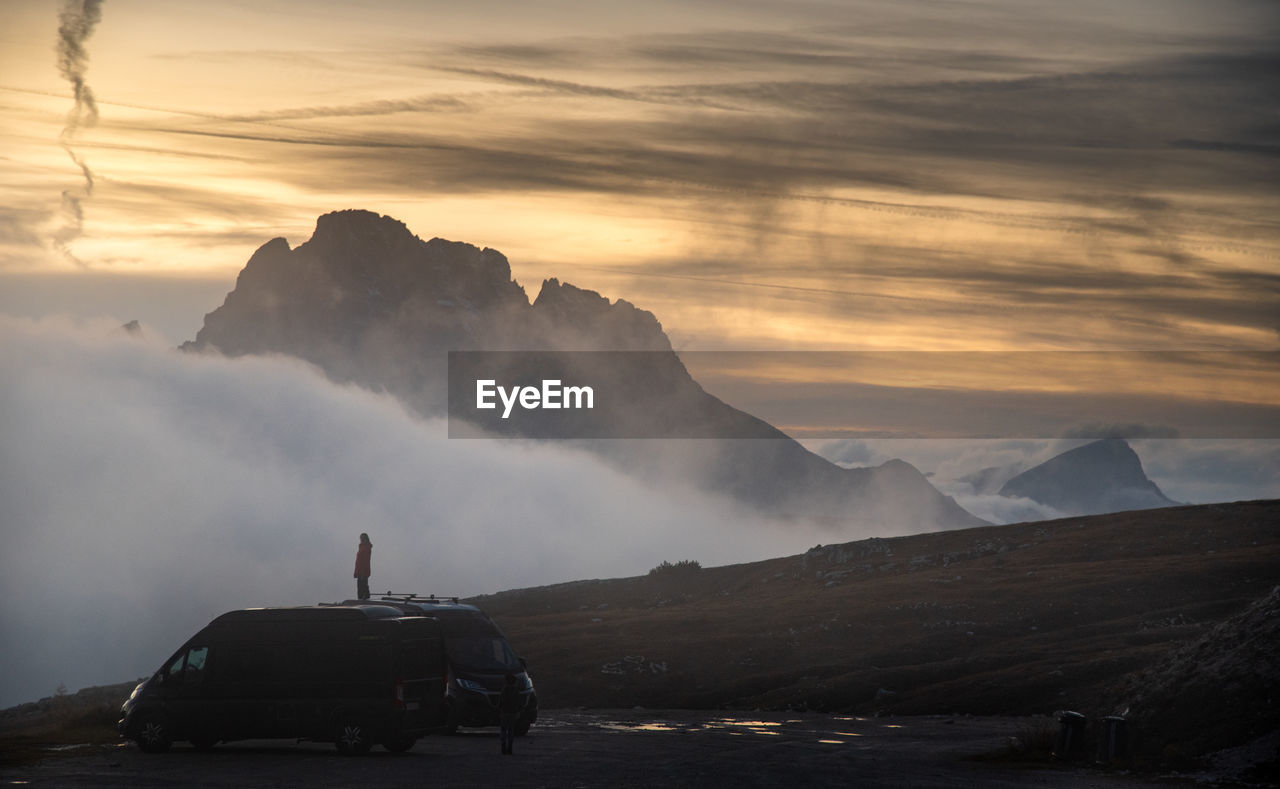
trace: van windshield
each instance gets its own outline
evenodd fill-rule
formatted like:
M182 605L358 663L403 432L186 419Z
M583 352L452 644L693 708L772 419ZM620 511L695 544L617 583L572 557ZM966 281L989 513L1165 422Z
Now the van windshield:
M458 666L480 671L493 672L521 671L518 659L504 638L491 636L487 637L471 636L467 637L445 639L445 644L450 660Z
M477 611L441 611L430 614L439 618L444 636L446 651L451 662L461 667L483 672L503 673L523 670L518 658L498 629L487 617Z

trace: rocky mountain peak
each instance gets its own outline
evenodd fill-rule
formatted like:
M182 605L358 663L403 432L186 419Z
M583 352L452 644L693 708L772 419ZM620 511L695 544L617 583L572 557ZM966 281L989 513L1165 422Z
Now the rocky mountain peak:
M1028 498L1068 514L1095 514L1174 505L1146 475L1138 455L1125 440L1112 438L1096 441L1063 453L1010 479L998 492L1003 496Z
M223 305L208 315L195 341L182 346L187 349L213 347L230 354L280 352L297 354L333 372L335 359L384 348L390 337L416 336L433 338L445 348L466 348L503 342L495 336L507 330L513 317L530 310L526 294L512 277L508 260L498 251L437 238L424 242L397 219L362 210L341 210L318 217L312 238L292 249L284 238L273 239L255 251ZM478 320L482 311L491 321Z
M363 246L375 244L391 247L420 239L411 232L404 223L391 217L360 209L349 209L331 212L318 217L311 241L330 247L341 247L344 243Z
M568 354L526 370L517 358L510 376L592 382L597 398L589 413L577 417L580 431L601 425L600 436L712 437L720 440L683 444L678 452L645 442L597 445L594 450L619 465L676 484L697 484L775 513L839 517L840 522L880 530L927 525L946 528L982 523L938 492L914 469L900 462L877 470L840 468L816 456L763 421L730 406L704 391L685 369L655 315L624 300L611 301L599 293L548 278L532 305L501 252L436 238L423 242L400 221L368 211L346 210L320 216L311 239L293 248L283 239L273 239L255 252L222 306L209 313L190 350L217 350L229 355L282 353L309 360L333 379L392 394L426 417L443 416L449 401L449 351L651 351L645 354ZM514 435L554 436L559 409L529 422Z

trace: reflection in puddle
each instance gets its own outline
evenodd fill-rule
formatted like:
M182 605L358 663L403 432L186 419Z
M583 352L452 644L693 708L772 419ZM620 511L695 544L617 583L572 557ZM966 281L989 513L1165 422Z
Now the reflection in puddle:
M718 727L726 728L731 735L740 735L744 732L732 730L736 728L744 729L753 734L767 736L780 736L781 732L772 729L772 727L781 727L784 723L775 721L749 720L737 720L730 718L721 718L705 725L703 729L712 729ZM787 723L799 723L803 721L787 721Z
M845 738L864 736L860 733L841 731L831 731L825 726L813 727L814 722L801 719L788 719L784 721L774 721L745 718L720 717L704 721L694 721L682 722L654 720L633 722L620 720L598 722L595 727L609 731L630 733L637 732L675 733L686 734L701 732L741 737L747 735L781 737L784 733L825 744L845 744L845 739L829 739L834 737ZM828 719L834 721L848 722L862 719L846 716ZM889 728L901 728L890 724Z
M666 723L658 722L636 723L617 723L612 722L600 724L600 728L617 731L624 731L631 732L635 731L656 732L671 732L678 731L681 729Z

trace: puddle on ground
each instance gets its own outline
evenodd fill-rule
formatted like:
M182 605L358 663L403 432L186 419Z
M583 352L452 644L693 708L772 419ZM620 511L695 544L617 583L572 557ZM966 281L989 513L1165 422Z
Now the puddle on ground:
M632 732L638 731L645 732L667 732L684 731L685 729L662 722L632 723L607 722L599 724L599 728L608 730Z
M593 723L593 727L611 732L630 733L652 732L689 734L697 733L725 734L738 737L751 735L769 737L780 737L786 734L825 744L847 744L844 738L863 737L863 734L847 731L832 731L827 727L807 719L788 719L780 721L763 720L751 717L737 718L721 716L704 721L681 722L660 720L627 721L623 720L602 721ZM850 716L834 716L826 720L830 723L861 721L866 719ZM902 728L893 723L886 728Z

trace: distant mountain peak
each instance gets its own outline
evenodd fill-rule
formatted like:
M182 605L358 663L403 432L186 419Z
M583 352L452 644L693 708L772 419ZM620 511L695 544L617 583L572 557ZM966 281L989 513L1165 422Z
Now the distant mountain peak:
M1003 496L1027 498L1069 514L1080 515L1169 506L1177 503L1166 497L1156 484L1147 477L1137 454L1124 439L1109 438L1096 441L1065 452L1008 480L998 493Z

